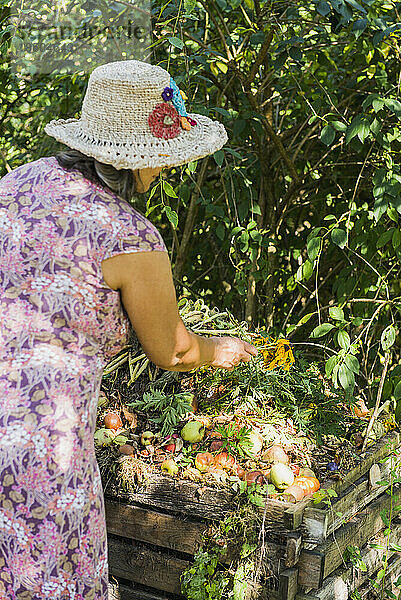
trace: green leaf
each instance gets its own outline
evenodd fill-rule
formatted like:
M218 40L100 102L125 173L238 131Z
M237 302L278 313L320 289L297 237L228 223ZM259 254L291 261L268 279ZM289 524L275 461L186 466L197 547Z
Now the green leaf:
M335 138L335 129L330 125L326 125L322 130L321 132L320 139L326 146L330 146L334 140Z
M338 307L330 307L329 310L329 316L334 319L343 321L344 319L344 313L342 309Z
M382 333L381 338L381 343L383 350L387 351L394 344L396 336L396 332L394 327L393 325L389 325Z
M345 231L339 228L336 228L331 231L331 238L334 243L341 248L345 247L347 243L347 235Z
M316 311L309 313L303 316L299 321L296 326L298 327L304 324L309 321L311 317L315 314L316 314Z
M346 350L349 348L350 344L350 338L349 334L345 331L341 329L338 333L337 339L340 346L342 348Z
M221 167L223 162L224 156L224 152L223 150L219 150L213 153L213 155L215 161L219 167Z
M309 257L312 262L316 259L320 251L321 245L321 238L317 237L313 237L315 238L310 239L308 243L307 244L307 252Z
M346 139L346 144L348 144L358 133L362 128L361 120L361 116L357 114L357 116L353 118L350 124L347 128Z
M383 196L376 198L374 205L373 212L376 222L378 222L383 214L385 213L388 207L388 203L384 195Z
M306 260L298 269L295 277L297 281L308 280L311 276L313 272L313 264L308 260Z
M344 361L348 368L352 371L357 374L359 374L360 367L358 359L354 356L350 355L346 355L344 358Z
M355 380L354 373L347 367L345 363L342 363L339 368L338 375L338 379L340 383L344 390L353 389L355 385Z
M330 323L323 323L315 328L311 333L309 337L314 338L322 337L323 336L330 332L334 327L334 325Z
M178 215L175 211L171 209L171 207L166 205L164 208L164 211L167 217L172 224L175 230L177 228L178 224Z
M330 124L334 129L343 133L344 132L347 130L347 124L344 123L340 121L331 121Z
M364 119L361 123L360 128L357 134L359 139L363 143L367 136L369 135L370 131L370 122L366 119Z
M383 108L384 104L384 100L381 98L377 98L373 100L372 104L375 111L376 112L378 112Z
M182 40L176 37L169 37L168 40L170 43L172 45L180 49L184 48L184 44Z
M394 396L397 401L400 400L401 400L401 381L399 382L398 382L394 390Z
M327 360L325 364L325 372L327 377L331 377L330 376L334 368L339 361L339 357L336 355L334 355Z
M401 230L395 228L393 232L392 239L392 244L394 249L398 248L401 244Z
M166 194L167 195L171 197L176 198L178 197L171 185L170 183L164 180L163 181L163 190Z
M386 245L392 238L393 234L393 228L391 228L383 233L378 239L376 244L376 248L379 249Z
M391 98L385 98L384 101L385 105L396 114L399 116L401 115L401 104L398 100Z

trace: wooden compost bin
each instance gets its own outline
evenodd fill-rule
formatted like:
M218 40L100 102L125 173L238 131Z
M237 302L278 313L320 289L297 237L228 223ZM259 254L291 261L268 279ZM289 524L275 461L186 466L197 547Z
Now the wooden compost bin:
M334 488L338 496L332 499L332 505L315 505L310 498L293 505L269 499L266 520L269 525L267 544L269 566L274 565L274 586L263 590L260 600L347 600L354 589L362 589L366 581L380 566L380 551L370 549L367 544L373 536L380 536L384 526L380 513L389 507L391 499L383 485L377 485L377 481L387 479L390 471L389 461L381 462L389 453L389 446L399 448L401 435L393 431L369 448L361 461L338 481L330 481L325 487ZM232 508L232 495L226 490L202 487L198 484L155 474L135 493L129 494L124 501L106 496L105 500L109 551L109 572L117 583L111 597L121 600L155 600L180 598L180 575L189 566L200 544L202 535L211 523L222 519ZM357 573L343 561L343 555L348 546L358 546L368 567L368 573ZM401 575L401 557L394 555L389 562L388 578ZM394 522L391 535L393 543L401 543L401 524ZM230 548L223 562L230 564ZM395 496L401 497L401 493L394 489Z

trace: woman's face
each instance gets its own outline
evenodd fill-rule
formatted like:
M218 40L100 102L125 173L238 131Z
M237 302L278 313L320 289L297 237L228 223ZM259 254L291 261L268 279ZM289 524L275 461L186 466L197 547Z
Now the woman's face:
M136 191L140 193L144 193L144 192L148 191L150 184L152 183L162 170L162 167L158 167L154 168L146 168L133 170L134 175L136 184Z

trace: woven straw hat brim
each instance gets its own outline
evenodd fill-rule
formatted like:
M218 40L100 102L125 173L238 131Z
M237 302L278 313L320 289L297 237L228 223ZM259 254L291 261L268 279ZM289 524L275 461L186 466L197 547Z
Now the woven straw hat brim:
M189 131L182 129L176 138L165 140L150 134L147 140L138 141L134 139L129 143L119 143L95 138L86 132L81 119L54 120L48 123L45 128L46 133L69 147L106 164L111 164L118 169L127 168L131 169L144 168L177 166L209 155L220 149L229 139L224 125L204 115L188 113L189 116L197 122Z

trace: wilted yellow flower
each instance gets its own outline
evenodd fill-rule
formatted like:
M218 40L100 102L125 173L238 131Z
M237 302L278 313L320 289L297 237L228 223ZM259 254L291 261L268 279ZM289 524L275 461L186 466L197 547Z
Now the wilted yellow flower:
M271 370L278 366L288 371L293 363L295 362L290 342L284 338L277 339L260 337L252 342L256 347L261 347L261 352L264 359L264 364L267 369Z

